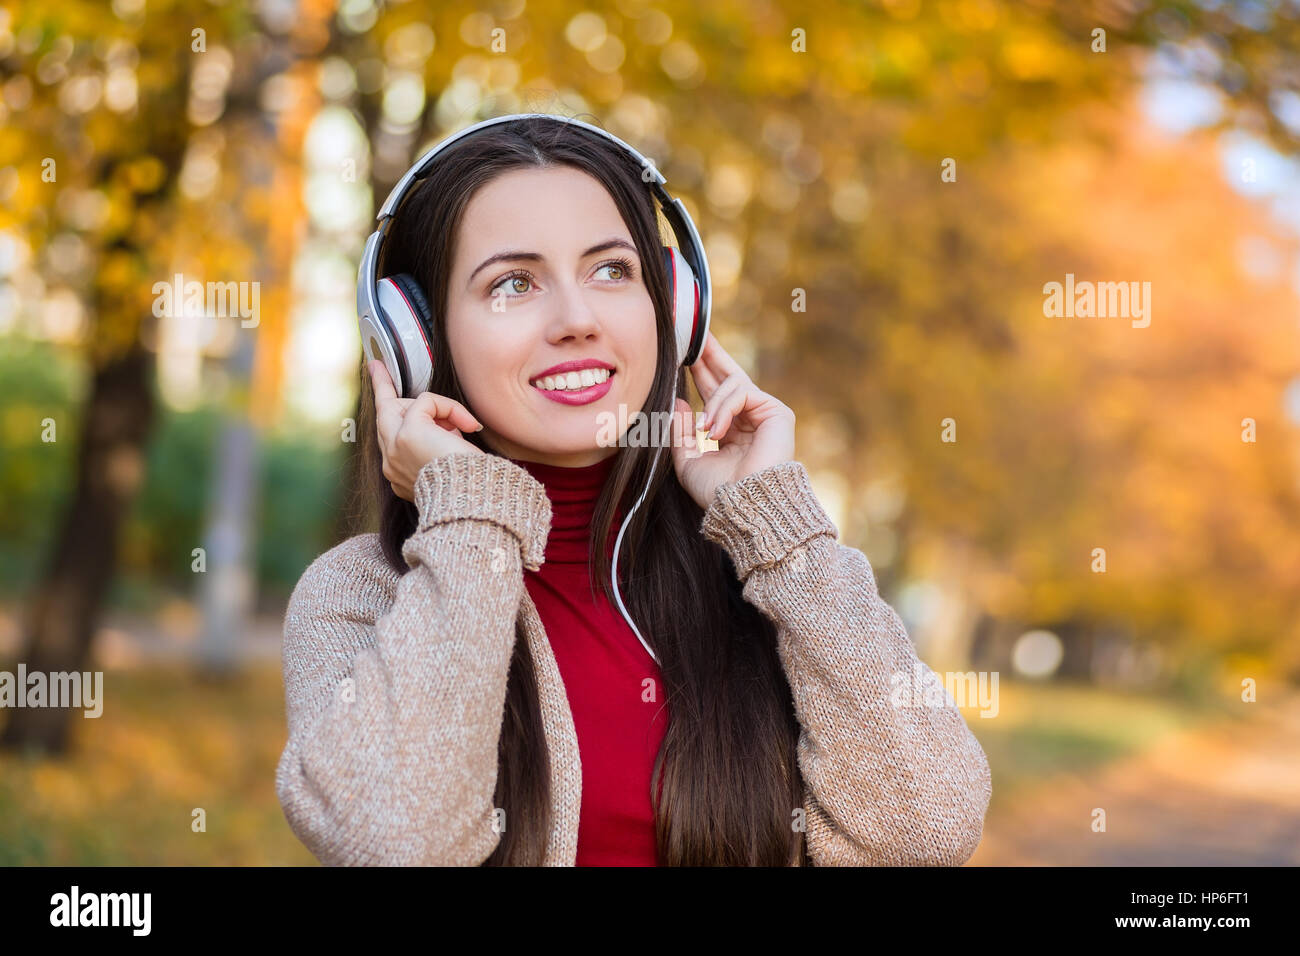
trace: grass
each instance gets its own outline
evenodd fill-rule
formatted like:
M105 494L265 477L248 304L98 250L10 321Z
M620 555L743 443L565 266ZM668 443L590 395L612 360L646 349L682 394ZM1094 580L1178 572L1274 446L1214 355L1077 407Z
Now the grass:
M274 791L274 772L286 738L279 667L263 665L227 683L212 683L173 668L106 672L104 713L100 719L74 718L73 752L63 759L0 754L0 865L310 865L316 862L289 829ZM996 718L981 718L975 710L966 711L968 722L988 755L994 778L993 806L1020 786L1061 771L1076 773L1148 747L1165 735L1207 721L1226 720L1227 708L1081 686L1035 684L1001 681ZM195 807L206 813L206 833L191 829Z
M998 689L999 712L992 718L981 717L976 709L963 710L968 723L987 754L993 776L992 809L1021 787L1060 772L1079 773L1146 749L1167 735L1208 723L1223 723L1242 711L1215 700L1196 702L1177 697L1160 697L1077 684L1056 684L1003 680Z
M208 683L179 670L110 671L105 674L104 713L99 719L74 718L72 754L64 759L0 753L0 865L302 865L316 862L287 826L274 791L274 772L287 735L283 709L283 690L278 666L256 668L227 683ZM192 830L196 807L205 813L205 833Z

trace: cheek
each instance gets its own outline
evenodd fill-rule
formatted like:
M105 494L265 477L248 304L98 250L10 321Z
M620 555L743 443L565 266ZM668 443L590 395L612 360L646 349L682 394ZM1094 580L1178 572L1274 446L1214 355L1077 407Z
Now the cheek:
M653 384L658 348L658 337L653 309L647 297L646 307L647 312L637 324L638 333L630 355L635 357L635 373L632 377L637 394L635 398L642 401L647 398Z
M476 407L489 411L517 403L520 381L528 354L527 345L499 335L473 339L461 333L458 338L449 327L448 337L461 386L467 399Z
M513 378L495 355L478 351L471 360L457 366L462 389L469 398L477 403L488 406L499 403L511 396L507 379Z

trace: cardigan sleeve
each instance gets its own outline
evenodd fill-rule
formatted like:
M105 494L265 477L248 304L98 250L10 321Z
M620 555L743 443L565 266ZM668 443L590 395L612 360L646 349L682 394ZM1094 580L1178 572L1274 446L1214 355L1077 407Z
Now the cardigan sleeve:
M316 559L296 584L285 618L283 661L289 737L276 771L276 791L292 831L326 865L477 865L489 856L499 841L494 804L500 730L525 566L540 567L550 524L550 504L540 483L517 465L495 455L456 454L432 460L418 474L414 488L420 523L402 549L409 571L399 575L384 560L375 534L356 536Z
M838 532L816 498L803 465L790 460L721 486L703 519L701 533L728 551L747 599L777 626L779 655L790 685L801 730L797 752L805 787L806 841L814 865L958 865L969 858L979 844L991 791L991 775L986 756L949 694L941 705L900 707L891 702L891 687L924 672L898 614L880 597L870 564L861 551L837 543Z

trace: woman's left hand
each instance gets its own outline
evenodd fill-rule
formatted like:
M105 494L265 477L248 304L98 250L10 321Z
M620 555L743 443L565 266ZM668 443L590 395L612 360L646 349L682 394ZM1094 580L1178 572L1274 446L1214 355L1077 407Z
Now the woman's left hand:
M688 402L678 397L672 424L672 457L678 480L701 508L708 510L720 485L737 481L772 465L793 460L795 415L791 409L774 397L758 389L746 373L709 332L699 360L689 368L705 405L701 428L711 428L708 437L718 442L718 450L701 453L696 442L694 417Z

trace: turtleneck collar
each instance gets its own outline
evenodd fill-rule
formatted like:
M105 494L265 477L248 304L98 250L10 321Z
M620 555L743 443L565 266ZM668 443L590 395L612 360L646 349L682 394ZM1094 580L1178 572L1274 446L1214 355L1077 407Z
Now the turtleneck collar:
M586 565L589 557L589 535L598 498L616 463L617 452L591 465L568 467L515 459L508 459L523 468L544 486L552 507L552 519L544 556L544 565L577 564ZM617 520L610 529L609 549L610 553L619 527Z

